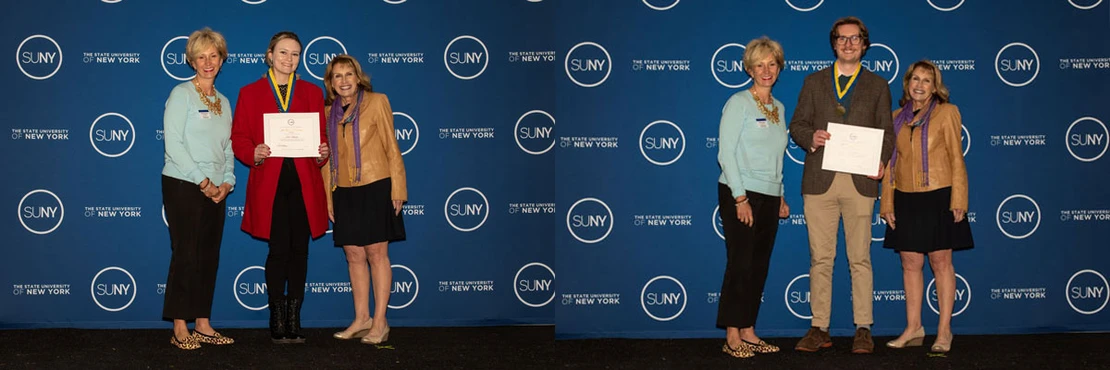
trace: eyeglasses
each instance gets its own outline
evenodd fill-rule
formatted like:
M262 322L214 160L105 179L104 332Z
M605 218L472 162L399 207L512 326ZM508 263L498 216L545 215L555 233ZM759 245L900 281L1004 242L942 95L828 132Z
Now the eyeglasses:
M849 42L854 45L858 45L863 41L863 37L859 35L854 35L850 36L839 36L836 38L836 42L839 46Z

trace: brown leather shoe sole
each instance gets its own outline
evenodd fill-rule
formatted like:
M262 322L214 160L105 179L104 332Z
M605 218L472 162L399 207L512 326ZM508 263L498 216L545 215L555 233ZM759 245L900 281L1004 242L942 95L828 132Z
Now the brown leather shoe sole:
M832 341L823 343L817 348L800 347L796 346L795 349L796 351L809 352L816 352L824 348L831 348L832 346Z

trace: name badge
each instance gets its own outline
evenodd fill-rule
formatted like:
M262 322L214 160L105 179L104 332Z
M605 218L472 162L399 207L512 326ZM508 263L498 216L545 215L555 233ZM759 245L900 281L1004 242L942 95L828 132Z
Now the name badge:
M198 110L199 118L204 119L210 119L211 117L211 113L207 110Z
M756 118L755 121L757 127L760 128L768 128L769 126L766 118Z

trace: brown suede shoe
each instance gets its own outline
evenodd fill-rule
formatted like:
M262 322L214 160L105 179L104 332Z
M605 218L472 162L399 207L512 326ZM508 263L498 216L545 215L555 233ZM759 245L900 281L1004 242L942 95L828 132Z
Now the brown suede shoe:
M796 345L795 350L807 352L815 352L822 348L828 348L832 346L831 338L828 332L823 331L816 327L811 327L804 337Z
M873 353L874 346L870 330L866 328L857 328L853 341L852 353L861 354L868 354Z

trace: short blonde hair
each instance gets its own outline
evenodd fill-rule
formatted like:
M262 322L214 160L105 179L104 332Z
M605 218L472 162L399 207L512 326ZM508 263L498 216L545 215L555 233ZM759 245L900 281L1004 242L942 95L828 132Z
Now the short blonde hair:
M226 60L228 56L227 46L225 38L219 33L207 27L193 32L188 38L186 48L186 56L190 66L195 60L197 55L203 52L210 47L214 47L222 60Z
M935 64L928 60L920 60L908 67L903 78L903 94L899 102L899 106L904 105L912 99L909 93L909 84L912 79L914 71L918 68L922 68L927 72L933 73L934 96L938 99L938 103L947 103L950 99L950 92L943 82L940 70Z
M743 57L744 70L749 72L754 68L756 64L769 56L773 58L782 70L784 62L784 53L781 45L777 42L772 40L766 36L762 36L749 42L746 47Z

